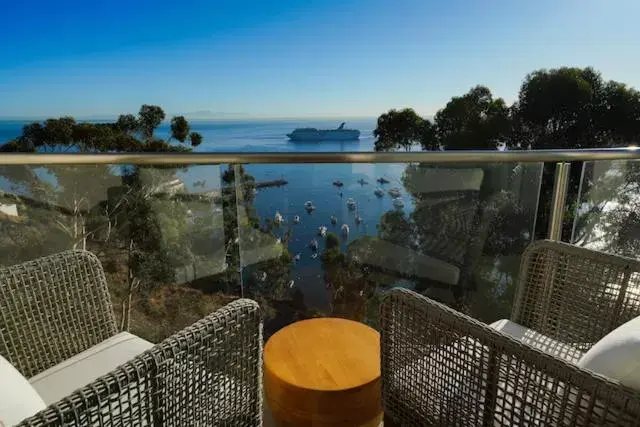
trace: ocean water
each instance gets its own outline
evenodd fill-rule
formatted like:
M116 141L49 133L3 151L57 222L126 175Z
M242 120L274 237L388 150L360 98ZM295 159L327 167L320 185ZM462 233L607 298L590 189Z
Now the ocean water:
M309 246L310 241L317 238L320 254L324 249L324 240L318 236L318 228L323 225L341 237L342 248L359 236L376 234L380 217L385 212L394 209L391 197L387 194L388 188L399 187L402 191L402 198L405 203L404 211L408 213L412 210L411 200L404 191L401 180L406 164L252 164L245 169L259 181L283 178L288 181L287 185L259 190L253 203L263 223L268 219L273 219L277 211L285 217L285 222L275 233L283 235L290 228L293 234L288 248L293 255L300 254L300 260L293 265L291 279L305 296L305 304L310 308L325 308L328 303L320 257L315 257ZM339 121L314 120L192 121L192 130L201 132L205 142L194 151L201 152L324 152L373 151L375 118L347 121L347 127L359 129L362 133L359 141L335 142L294 143L287 140L286 134L298 127L336 128ZM214 190L220 187L220 178L223 167L217 166L193 166L180 174L189 191L198 192ZM0 122L0 141L5 141L18 135L24 122ZM346 200L353 197L357 205L357 211L349 211ZM311 201L317 209L309 214L304 208L305 201ZM169 135L166 123L159 128L157 134L162 137ZM341 224L347 224L351 230L346 237L340 233ZM374 194L375 188L381 188L386 192L383 198L377 198ZM382 176L391 182L382 186L375 181ZM337 225L331 225L330 218L334 214L338 219ZM336 180L342 181L344 185L341 189L332 184ZM294 215L300 215L300 224L293 224ZM361 225L355 222L356 214L363 218ZM365 180L367 184L360 184L358 180Z

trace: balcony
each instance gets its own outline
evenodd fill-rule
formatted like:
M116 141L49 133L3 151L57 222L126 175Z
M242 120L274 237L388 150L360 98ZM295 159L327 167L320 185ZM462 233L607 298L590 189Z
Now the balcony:
M146 154L6 155L0 159L0 265L9 267L76 248L94 254L102 267L113 313L113 333L126 331L148 343L159 343L229 303L242 298L256 301L260 308L264 343L285 327L310 318L344 318L384 331L380 313L402 317L395 307L381 311L381 302L393 288L404 288L428 298L432 311L415 311L426 319L423 325L404 321L396 325L417 327L426 345L432 346L483 330L446 329L467 315L486 325L512 316L521 286L523 252L535 241L546 238L597 251L635 258L640 240L640 221L637 216L638 166L639 151L619 150L408 153L220 154ZM539 408L530 419L506 415L513 407L494 420L497 425L560 420L541 400L520 396L521 405ZM11 348L20 337L5 338L8 320L0 316L1 348ZM37 338L39 348L49 348L46 340L56 336L56 331L40 331L23 339ZM557 314L540 332L554 338L563 315ZM568 341L583 352L606 333L602 330L586 341ZM465 351L456 348L442 356L465 359L467 350L478 353L486 351L465 345ZM64 298L41 307L43 317L55 317L55 304L72 297L70 289ZM622 306L594 306L600 318L619 313ZM627 301L628 312L610 326L609 331L632 317L638 308ZM56 364L48 361L22 372L29 378ZM624 289L638 286L634 275L624 280ZM503 349L500 342L482 341L482 345ZM96 307L75 308L88 317ZM87 349L80 342L67 357ZM63 271L55 279L60 286L68 279ZM462 391L470 386L462 381L452 387ZM66 396L53 393L46 405ZM481 374L484 380L499 373L490 370ZM472 420L495 416L481 411ZM557 265L549 263L545 274L555 271ZM439 322L428 316L452 316ZM430 371L432 375L442 379L442 371ZM6 288L0 295L12 299ZM0 313L9 307L0 302ZM640 405L640 397L628 405ZM574 336L588 335L583 329Z

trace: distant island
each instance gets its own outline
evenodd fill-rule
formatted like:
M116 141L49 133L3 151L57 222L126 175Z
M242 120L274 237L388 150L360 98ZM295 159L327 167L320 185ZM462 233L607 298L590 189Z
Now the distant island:
M175 115L181 115L185 117L190 120L205 120L228 119L247 119L252 117L246 113L222 112L216 112L209 110L198 110L196 111L188 112L177 114Z

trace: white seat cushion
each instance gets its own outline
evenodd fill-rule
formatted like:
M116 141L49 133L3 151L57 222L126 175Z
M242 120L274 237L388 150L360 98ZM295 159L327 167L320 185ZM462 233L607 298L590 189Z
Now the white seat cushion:
M25 377L11 364L0 355L0 425L7 427L12 426L44 409L46 405L33 387L29 383Z
M526 327L520 325L507 319L501 319L489 325L490 327L503 333L523 343L531 346L556 357L572 363L577 363L580 358L584 354L580 350L568 344L557 341Z
M153 344L127 332L122 332L70 358L53 367L48 369L33 377L29 381L47 405L57 401L128 361L145 351L151 348Z
M629 321L612 331L591 347L578 362L578 366L592 371L618 381L622 384L640 391L640 316Z

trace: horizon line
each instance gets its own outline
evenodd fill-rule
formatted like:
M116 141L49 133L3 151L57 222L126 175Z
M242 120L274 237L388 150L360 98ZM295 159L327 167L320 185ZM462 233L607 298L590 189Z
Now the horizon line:
M309 120L336 119L344 120L351 119L375 119L380 115L310 115L288 116L290 115L275 116L231 115L226 117L222 116L218 117L209 117L185 114L167 114L167 118L162 123L169 122L171 117L180 116L184 116L191 121L231 121L254 120L298 120L305 119ZM0 116L0 121L36 121L64 117L72 117L78 120L96 121L94 120L114 121L118 118L119 114L113 115L99 115L77 116L61 114L63 115L45 115L23 116Z

